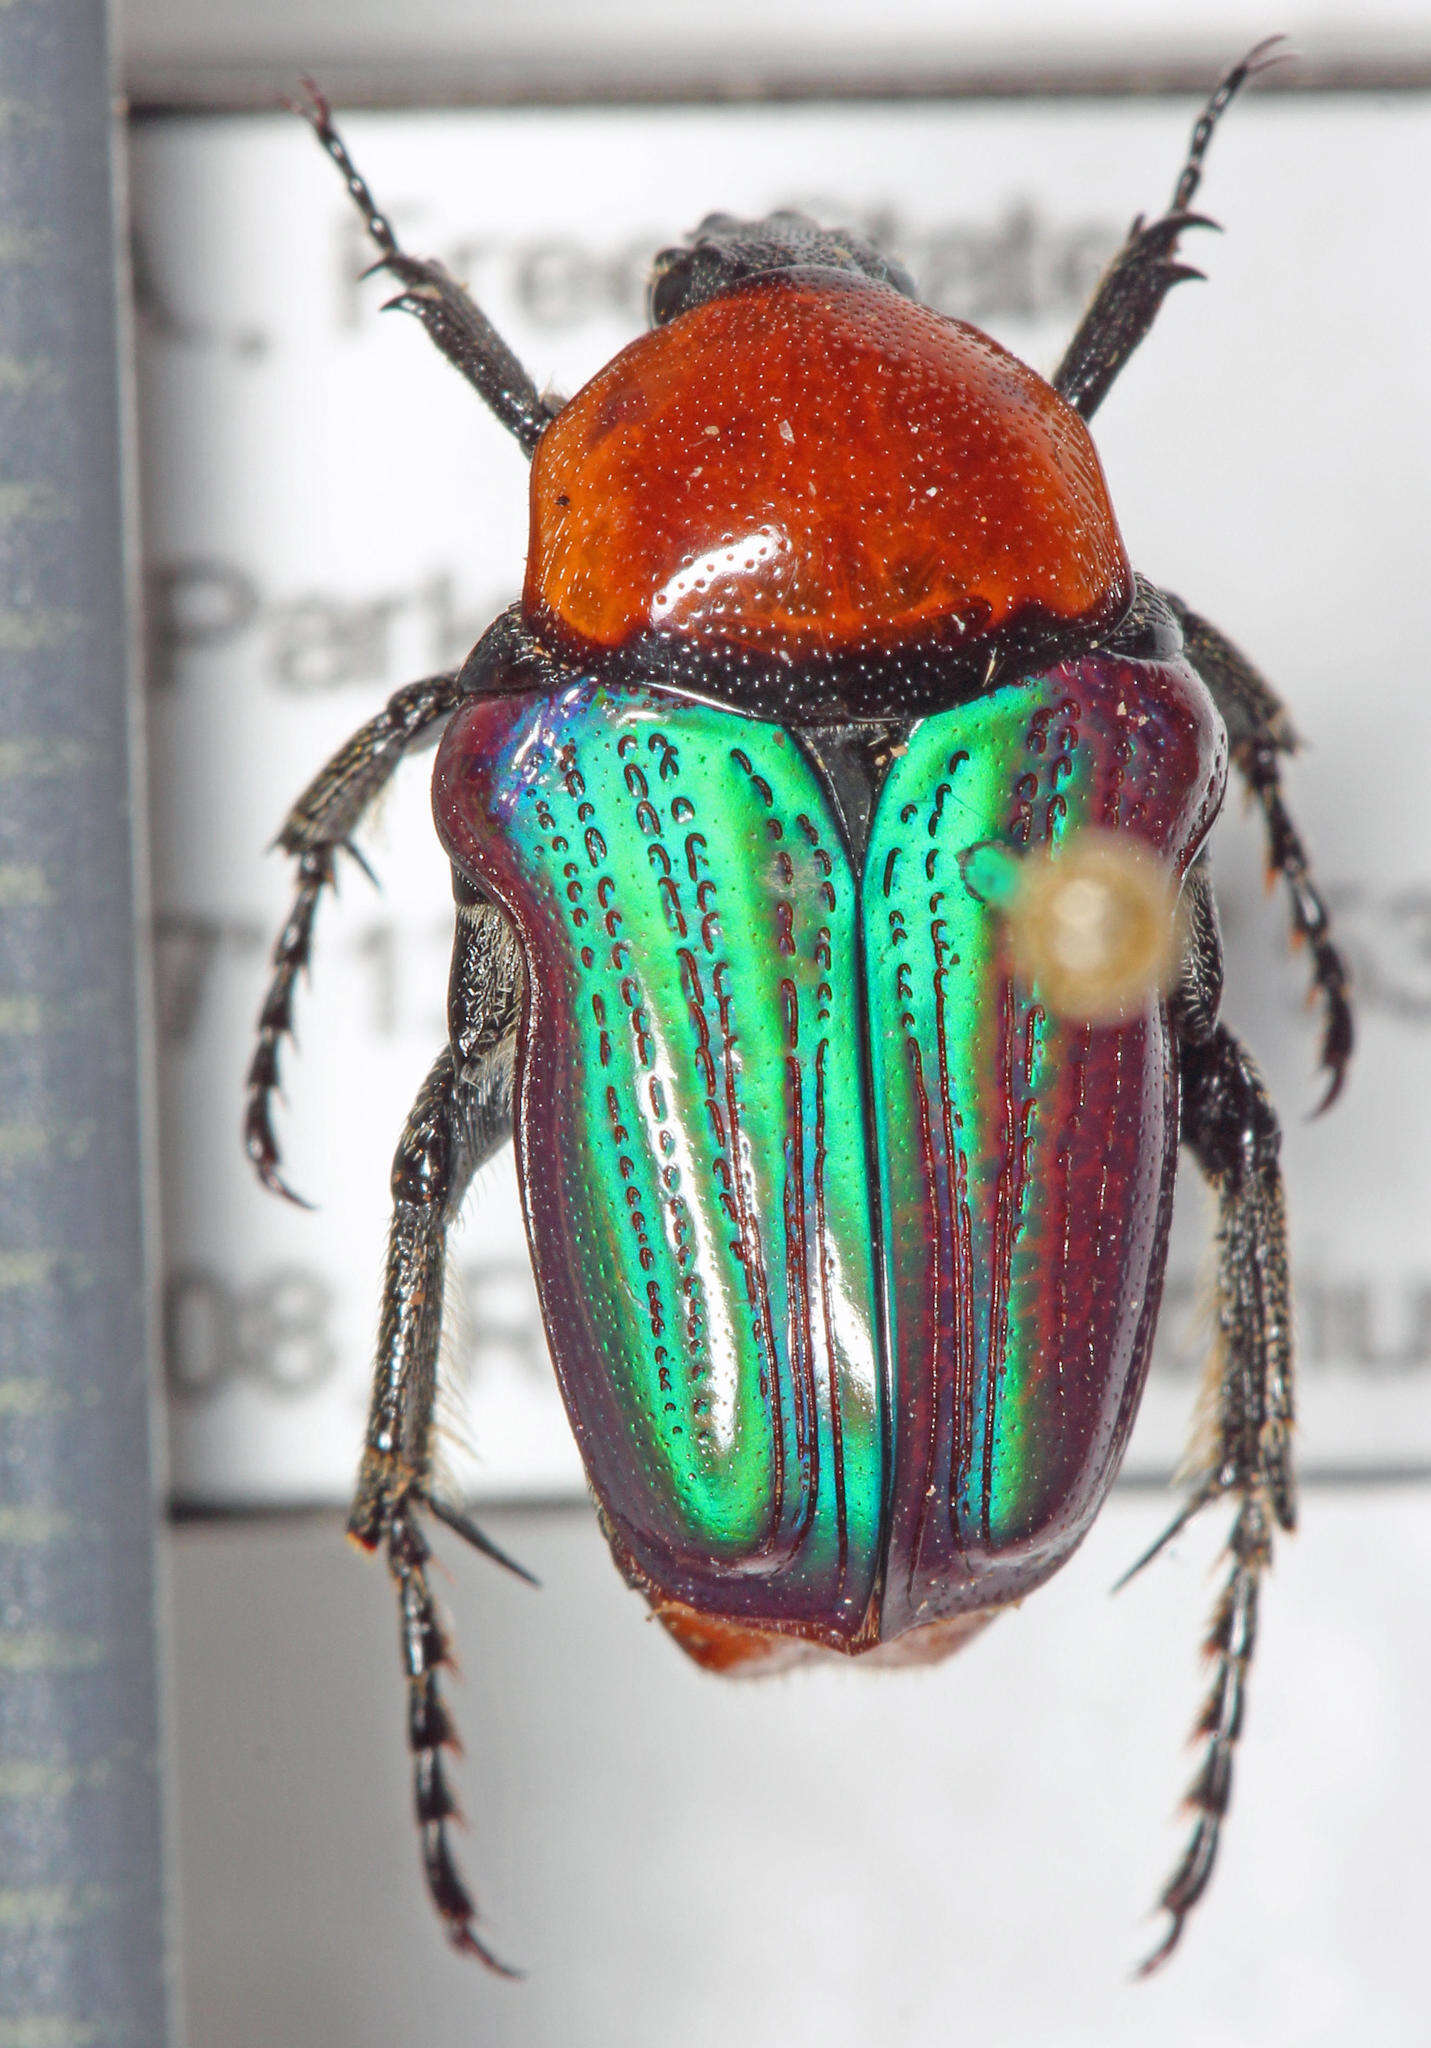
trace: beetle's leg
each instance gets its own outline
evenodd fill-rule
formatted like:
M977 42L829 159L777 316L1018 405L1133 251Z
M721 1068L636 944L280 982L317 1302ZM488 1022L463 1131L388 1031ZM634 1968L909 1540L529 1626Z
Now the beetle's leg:
M1201 180L1204 157L1220 116L1246 80L1280 59L1273 47L1283 39L1276 35L1256 45L1219 82L1194 125L1189 150L1167 211L1150 223L1137 216L1124 243L1101 278L1091 302L1051 380L1056 390L1085 418L1091 418L1152 325L1168 292L1179 282L1203 277L1202 272L1177 260L1180 236L1188 229L1218 224L1188 209Z
M292 1035L294 989L298 975L308 967L316 912L322 895L333 884L337 852L345 848L365 867L351 843L352 835L403 757L449 715L459 696L456 671L425 679L395 692L381 712L355 733L325 765L293 805L275 842L284 852L297 856L297 884L290 912L272 951L270 983L260 1012L255 1049L246 1079L245 1149L264 1185L294 1201L299 1200L280 1177L280 1154L273 1126L273 1099L280 1085L280 1047Z
M1311 873L1305 849L1283 801L1279 757L1297 750L1298 740L1284 706L1250 662L1218 629L1169 593L1163 593L1182 628L1188 658L1206 683L1227 726L1233 761L1263 813L1270 872L1282 878L1288 891L1294 936L1309 946L1313 990L1323 1009L1323 1027L1320 1062L1328 1077L1318 1112L1330 1106L1340 1092L1355 1038L1346 967L1330 935L1329 913Z
M1254 1647L1259 1584L1271 1561L1273 1526L1291 1531L1296 1520L1291 1450L1293 1407L1289 1291L1278 1123L1251 1057L1216 1017L1221 981L1220 950L1210 888L1200 861L1190 876L1187 897L1189 943L1182 984L1173 1003L1182 1064L1182 1136L1218 1197L1218 1338L1215 1388L1189 1500L1168 1535L1204 1506L1229 1493L1238 1501L1228 1545L1230 1565L1205 1646L1215 1666L1212 1684L1194 1733L1205 1742L1203 1762L1186 1795L1195 1816L1192 1838L1158 1901L1171 1918L1164 1938L1141 1967L1144 1974L1157 1967L1175 1947L1187 1916L1207 1888L1230 1795L1234 1753L1242 1725L1247 1675ZM1162 1547L1166 1534L1140 1564Z
M458 369L529 456L557 408L538 393L535 382L475 302L437 260L413 258L403 251L391 226L353 162L332 119L330 106L311 80L303 80L304 101L295 104L340 171L380 257L375 267L388 271L403 289L388 305L415 314L441 353Z
M475 1932L476 1908L452 1852L447 1826L456 1811L441 1752L456 1739L439 1690L438 1673L450 1654L428 1582L429 1548L417 1516L424 1505L498 1561L511 1564L456 1505L443 1499L434 1484L433 1437L447 1232L475 1171L511 1134L515 1039L524 982L520 955L506 919L461 884L449 1001L449 1043L426 1078L399 1142L392 1173L394 1204L370 1414L348 1533L366 1549L384 1547L398 1594L416 1808L427 1887L454 1945L509 1975Z

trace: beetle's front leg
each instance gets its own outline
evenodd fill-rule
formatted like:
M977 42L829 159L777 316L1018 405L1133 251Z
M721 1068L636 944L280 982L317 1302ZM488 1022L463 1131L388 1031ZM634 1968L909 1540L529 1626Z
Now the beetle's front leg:
M1219 83L1200 113L1168 210L1150 223L1139 216L1099 283L1093 299L1050 381L1058 392L1086 419L1091 417L1151 327L1168 292L1180 281L1201 278L1203 273L1177 259L1180 237L1190 229L1217 226L1211 219L1189 210L1200 181L1205 153L1221 114L1247 79L1277 60L1274 36L1254 47Z
M355 165L333 121L328 103L311 81L304 81L305 99L297 107L341 173L379 255L375 268L385 269L402 288L388 306L415 314L440 352L462 373L503 426L511 432L529 457L559 406L539 393L532 378L471 296L436 260L410 257L401 247L390 224Z
M1204 1758L1186 1798L1197 1819L1186 1851L1159 1899L1171 1920L1163 1940L1142 1966L1143 1974L1157 1967L1175 1947L1187 1916L1207 1888L1230 1795L1234 1752L1243 1719L1247 1675L1255 1643L1258 1590L1271 1558L1274 1526L1291 1532L1296 1520L1291 1448L1293 1400L1288 1267L1278 1125L1269 1099L1248 1052L1216 1017L1221 981L1220 949L1210 888L1199 862L1187 887L1189 950L1174 1008L1182 1066L1182 1136L1218 1197L1217 1342L1213 1396L1189 1501L1149 1557L1201 1508L1228 1494L1238 1502L1228 1547L1231 1563L1205 1645L1215 1664L1213 1683L1194 1732L1206 1742Z
M1347 970L1330 932L1330 918L1299 835L1283 800L1280 762L1299 745L1284 706L1256 668L1221 631L1171 593L1162 593L1181 625L1187 657L1208 688L1227 726L1232 760L1262 812L1271 874L1281 878L1287 889L1295 938L1306 942L1312 960L1312 989L1322 1005L1323 1027L1320 1063L1328 1077L1318 1111L1327 1109L1340 1092L1355 1040Z
M281 1047L293 1034L293 999L297 978L309 965L314 923L321 896L333 885L337 852L345 848L364 866L350 842L362 819L405 755L431 734L454 708L460 695L456 670L404 686L330 758L291 808L275 843L298 860L298 880L292 904L271 956L271 978L258 1021L257 1040L246 1080L245 1149L261 1180L273 1191L298 1201L280 1174L280 1152L273 1124L273 1098L279 1087Z
M450 1042L427 1077L400 1140L393 1166L394 1213L385 1279L371 1410L349 1532L366 1549L384 1548L398 1593L416 1807L428 1888L455 1946L506 1972L475 1932L476 1908L451 1852L447 1824L456 1811L441 1753L455 1738L437 1680L449 1652L427 1578L429 1548L417 1518L423 1505L499 1562L512 1564L434 1484L433 1437L448 1230L477 1167L511 1135L514 1046L523 984L520 956L505 920L458 882L458 921L449 998Z

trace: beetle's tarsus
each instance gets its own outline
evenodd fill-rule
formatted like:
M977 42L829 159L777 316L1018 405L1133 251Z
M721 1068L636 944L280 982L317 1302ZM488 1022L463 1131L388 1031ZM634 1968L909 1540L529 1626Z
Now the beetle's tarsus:
M1327 976L1319 960L1314 968L1313 998L1321 1000L1326 1010L1318 1063L1327 1077L1323 1093L1310 1114L1311 1120L1320 1117L1333 1105L1342 1092L1354 1047L1354 1022L1339 954L1328 947L1339 973Z
M296 981L309 964L313 926L320 897L333 883L333 847L323 845L307 848L299 856L297 884L290 911L271 953L271 980L259 1015L256 1044L246 1078L244 1149L264 1186L305 1208L311 1206L289 1188L279 1173L281 1154L273 1124L272 1106L280 1086L281 1047L294 1036L293 1004ZM280 838L286 849L287 826Z
M437 260L410 257L403 249L391 224L353 160L333 120L330 105L311 80L303 80L304 100L286 102L305 119L339 172L380 256L372 270L386 270L405 287L387 306L415 314L440 352L457 368L530 458L552 415L533 380L476 303Z
M1187 156L1174 188L1169 211L1176 212L1188 206L1200 185L1206 152L1220 117L1236 94L1247 81L1290 59L1292 52L1285 35L1279 32L1265 38L1253 47L1221 79L1206 103L1194 126Z
M422 1861L429 1894L455 1948L478 1959L497 1974L510 1978L519 1975L490 1949L476 1931L477 1908L453 1854L448 1833L449 1825L461 1817L443 1767L443 1750L456 1746L455 1731L439 1691L438 1669L450 1661L447 1638L437 1618L426 1569L431 1552L414 1516L418 1496L411 1492L388 1504L386 1540L389 1567L398 1590L403 1655L409 1690L409 1743L413 1758L414 1807L419 1826Z
M1328 1108L1340 1092L1354 1047L1354 1026L1349 997L1349 974L1330 933L1330 913L1312 877L1306 852L1283 799L1277 750L1264 739L1234 756L1264 817L1270 868L1285 883L1295 938L1306 941L1312 962L1312 988L1325 1013L1319 1063L1328 1074L1327 1086L1313 1115Z
M1194 228L1217 228L1218 222L1189 210L1201 181L1205 155L1220 116L1243 83L1275 60L1267 54L1282 38L1276 36L1254 47L1219 83L1199 114L1167 211L1150 222L1138 215L1099 283L1092 300L1051 380L1056 390L1086 419L1091 417L1151 327L1168 292L1179 283L1203 274L1174 260L1181 235Z
M299 81L299 96L287 93L280 94L278 103L282 109L297 115L316 129L329 118L329 103L313 78L307 74L301 74Z
M1258 1588L1271 1561L1273 1526L1292 1531L1296 1517L1291 1451L1293 1399L1285 1218L1276 1117L1251 1058L1216 1016L1222 976L1220 944L1205 867L1200 860L1188 876L1188 953L1172 1005L1183 1070L1181 1135L1219 1199L1218 1330L1216 1405L1204 1477L1150 1556L1211 1499L1228 1494L1239 1501L1228 1544L1232 1562L1203 1648L1215 1661L1214 1679L1193 1731L1205 1744L1204 1758L1185 1800L1197 1816L1188 1845L1159 1899L1172 1924L1139 1973L1144 1976L1166 1959L1208 1883L1230 1797L1234 1754L1243 1723L1247 1675L1255 1645Z
M269 1192L310 1213L316 1213L317 1204L299 1194L278 1172L275 1157L271 1156L261 1160L255 1160L255 1169L262 1184Z
M281 1152L273 1122L273 1104L280 1088L282 1047L294 1040L294 1002L297 980L309 970L315 921L321 898L335 885L337 852L346 851L376 886L377 876L353 841L360 822L407 750L453 709L458 695L455 672L446 672L397 690L382 711L349 739L310 782L288 814L274 843L297 860L296 886L287 918L271 953L270 981L259 1016L255 1048L247 1075L243 1138L245 1150L263 1186L304 1208L313 1206L288 1187L281 1174Z
M1326 1112L1340 1096L1345 1081L1345 1068L1331 1065L1324 1048L1320 1062L1322 1066L1331 1068L1322 1094L1308 1116L1308 1121L1314 1121Z
M342 176L348 191L363 218L366 231L386 257L400 255L400 248L389 222L377 204L365 180L358 171L333 121L330 102L312 79L306 76L299 80L304 96L301 101L285 96L283 104L306 121Z
M524 1982L525 1972L505 1962L479 1937L472 1922L452 1919L447 1922L448 1938L454 1949L479 1961L495 1974L509 1981Z
M1205 1892L1215 1863L1221 1828L1230 1803L1235 1748L1241 1732L1245 1706L1246 1676L1255 1647L1260 1580L1271 1561L1271 1514L1257 1488L1245 1491L1228 1543L1233 1562L1204 1648L1216 1662L1213 1681L1193 1733L1206 1744L1203 1759L1182 1803L1197 1816L1186 1849L1159 1898L1158 1907L1171 1917L1164 1939L1140 1965L1136 1975L1146 1978L1164 1962L1178 1943L1187 1918Z

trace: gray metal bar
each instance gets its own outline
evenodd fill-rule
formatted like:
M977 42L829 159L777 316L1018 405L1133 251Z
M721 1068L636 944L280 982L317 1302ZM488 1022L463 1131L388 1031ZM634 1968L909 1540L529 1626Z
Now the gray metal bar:
M126 65L126 96L134 116L272 113L303 72L317 74L329 99L346 111L521 107L907 102L1198 96L1230 56L1226 46L1194 54L1011 60L978 64L926 57L859 62L758 60L726 45L726 54L655 50L629 61L558 51L485 58L474 40L464 52L361 57L348 44L209 61L141 54ZM1371 51L1299 56L1297 65L1261 81L1259 90L1289 97L1350 93L1423 93L1431 88L1431 52L1423 49L1388 54Z
M125 595L109 58L104 0L15 0L0 9L0 2048L160 2048L169 2038L163 1943L147 1292L145 1279L130 760L131 709Z
M303 71L316 75L336 105L378 107L838 98L852 99L1161 91L1197 94L1265 27L1261 11L1232 0L1206 0L1197 8L1170 9L1160 0L1126 0L1117 8L1068 8L1053 0L1025 0L1011 9L977 7L971 1L867 0L725 0L717 10L686 0L492 0L478 8L467 0L310 0L184 0L125 0L119 54L131 104L146 110L269 108ZM1370 9L1351 0L1287 0L1272 12L1297 46L1299 63L1263 86L1378 90L1431 79L1431 23L1407 7Z

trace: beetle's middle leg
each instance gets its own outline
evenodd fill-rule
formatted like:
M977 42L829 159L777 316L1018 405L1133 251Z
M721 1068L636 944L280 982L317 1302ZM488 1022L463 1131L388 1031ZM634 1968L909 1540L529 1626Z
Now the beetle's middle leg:
M1187 1504L1141 1565L1201 1508L1228 1494L1238 1503L1227 1550L1231 1561L1205 1646L1215 1665L1213 1682L1194 1732L1206 1742L1203 1761L1186 1797L1196 1817L1190 1842L1158 1901L1171 1918L1163 1940L1141 1967L1148 1973L1169 1955L1210 1877L1230 1796L1234 1752L1243 1719L1247 1675L1254 1648L1259 1585L1271 1561L1273 1529L1293 1530L1296 1518L1291 1446L1293 1403L1289 1284L1278 1125L1269 1099L1248 1052L1216 1017L1221 988L1220 946L1210 886L1200 860L1189 877L1186 893L1189 941L1181 985L1172 1000L1182 1068L1182 1136L1218 1197L1216 1391Z
M428 1888L454 1945L503 1970L475 1931L476 1908L450 1848L447 1825L456 1811L441 1754L456 1738L439 1691L438 1674L449 1653L426 1573L430 1551L418 1518L424 1505L489 1555L510 1564L456 1504L444 1498L434 1479L434 1419L448 1230L476 1170L510 1136L516 1035L525 974L516 940L504 917L459 880L457 928L449 993L449 1041L416 1099L395 1155L392 1178L394 1203L370 1412L349 1534L366 1549L384 1548L398 1594L417 1816Z
M1323 1024L1320 1063L1328 1078L1318 1111L1328 1108L1340 1091L1353 1048L1354 1030L1347 969L1331 936L1329 914L1281 791L1281 759L1297 749L1298 741L1286 709L1253 664L1216 627L1169 592L1162 593L1179 622L1188 658L1211 693L1228 730L1232 761L1262 812L1270 873L1282 878L1288 892L1294 937L1307 944L1311 960L1313 993L1322 1005Z
M280 1049L293 1032L293 1004L296 981L309 964L316 911L325 892L333 886L337 854L344 849L365 866L352 844L352 835L404 756L431 737L455 707L460 694L457 671L449 671L403 687L330 758L293 805L277 837L277 845L297 860L297 883L289 914L271 953L271 977L258 1020L257 1040L246 1080L245 1149L261 1180L272 1190L296 1200L280 1174L280 1151L273 1125L273 1099L280 1086Z

